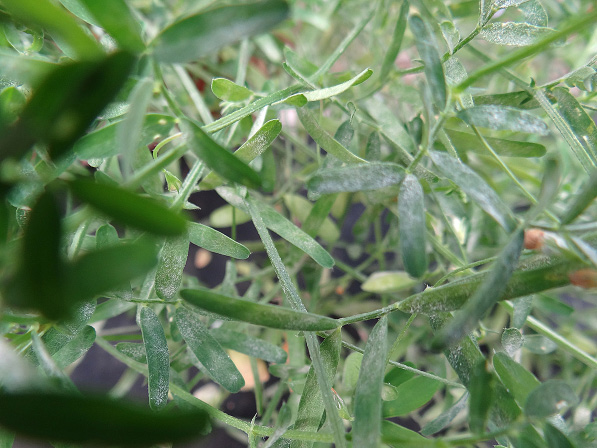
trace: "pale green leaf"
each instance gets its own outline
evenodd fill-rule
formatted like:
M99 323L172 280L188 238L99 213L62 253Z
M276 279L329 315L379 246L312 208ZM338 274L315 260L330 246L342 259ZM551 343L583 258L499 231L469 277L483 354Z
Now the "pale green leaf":
M535 43L542 38L546 37L555 32L553 29L542 26L538 26L522 22L503 22L501 23L491 23L485 26L481 31L480 35L489 42L500 45L517 46L527 46Z
M161 409L167 404L169 388L169 370L170 364L168 347L163 328L157 316L153 310L146 306L142 306L139 315L139 323L141 330L147 358L148 370L148 379L149 401L151 408L156 410Z
M243 245L233 240L222 233L210 227L197 223L190 222L189 225L189 236L190 242L209 251L223 255L239 259L247 259L251 252Z
M401 185L398 200L399 229L400 235L400 251L405 269L413 278L419 278L424 275L427 270L428 262L426 251L426 229L424 195L423 190L416 176L408 173Z
M549 131L544 121L532 114L523 110L517 109L511 107L490 105L477 106L459 111L456 115L468 124L481 127L498 130L506 130L543 135L547 135Z
M254 93L246 87L237 84L225 78L216 78L212 80L211 87L212 91L216 97L224 101L237 102L243 101L251 97Z

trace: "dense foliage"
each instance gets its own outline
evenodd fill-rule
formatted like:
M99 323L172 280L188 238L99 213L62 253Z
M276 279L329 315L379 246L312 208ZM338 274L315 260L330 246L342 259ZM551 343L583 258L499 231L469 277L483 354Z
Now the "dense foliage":
M597 125L597 10L593 1L517 0L306 1L44 0L0 0L0 372L0 447L11 447L16 435L49 441L53 444L152 445L205 436L216 425L254 447L369 446L422 447L426 446L589 447L597 443L595 416L597 244ZM94 345L127 366L114 388L98 395L79 389L70 376ZM228 396L249 390L254 394L255 416L251 422L221 410ZM126 398L139 376L145 379L147 406ZM221 277L206 279L201 270L217 257L227 260ZM105 327L122 316L130 316L128 325ZM213 208L214 196L226 204Z

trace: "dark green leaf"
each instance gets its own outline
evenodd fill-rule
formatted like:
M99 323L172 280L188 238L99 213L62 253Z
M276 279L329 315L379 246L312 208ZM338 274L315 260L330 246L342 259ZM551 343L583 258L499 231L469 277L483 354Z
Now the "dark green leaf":
M167 404L169 389L169 373L170 363L168 347L163 328L157 316L153 310L146 306L142 306L139 315L139 324L141 328L148 366L148 380L149 402L151 408L155 410L161 409Z
M282 348L265 340L254 337L244 333L230 330L221 327L209 329L211 334L222 346L250 356L264 360L273 363L282 363L286 362L287 354Z
M77 141L74 146L74 151L80 159L85 160L96 158L103 158L118 155L119 151L117 140L117 129L121 122L112 123L86 135ZM165 138L174 124L174 120L171 116L159 114L149 114L145 116L141 135L138 144L141 145L148 145L157 138Z
M579 400L573 390L566 382L559 380L549 380L534 388L528 395L524 407L524 412L528 417L543 418L548 417L557 413L567 407L575 406Z
M435 441L426 438L415 432L397 424L383 419L381 426L381 438L384 443L403 448L416 448L428 446L435 446Z
M115 228L109 224L105 224L98 228L96 232L96 245L97 249L103 249L109 247L115 246L119 244L119 239L118 234Z
M423 190L416 176L408 174L405 178L400 187L398 202L399 228L400 236L400 251L405 269L413 278L419 278L424 275L427 270L428 262L426 251L426 229L424 197Z
M138 362L146 364L147 362L145 347L143 343L139 343L121 342L116 345L116 349L120 352L131 358Z
M506 290L506 286L512 274L518 263L518 259L523 248L524 232L519 229L512 237L492 266L491 271L460 312L456 314L452 322L445 327L434 339L434 345L439 348L444 348L456 343L477 326L479 321L500 298Z
M415 39L415 44L422 60L423 60L425 73L435 105L442 111L446 105L446 87L443 68L438 51L438 47L430 28L419 15L413 15L408 18L410 28L414 35Z
M140 53L144 51L145 47L144 43L141 37L141 29L140 25L131 12L124 0L104 0L99 2L92 0L80 0L102 28L115 39L118 44L119 48L135 53Z
M508 130L512 131L543 135L547 135L549 132L548 128L544 121L532 114L523 110L517 109L511 107L490 105L484 105L461 110L456 115L467 124L497 130Z
M283 128L279 120L275 119L267 122L233 154L245 163L249 163L257 157L265 152L280 133ZM224 182L215 172L211 172L203 179L199 186L201 190L214 188L224 183Z
M67 265L68 273L67 283L68 291L73 300L82 301L88 300L119 287L127 286L129 282L145 274L157 264L156 249L152 242L138 241L138 242L109 247L87 253Z
M49 74L35 91L23 111L19 120L5 132L5 136L0 143L0 159L23 156L35 142L48 143L50 155L55 159L64 154L87 129L92 122L120 89L126 80L135 60L128 53L116 52L97 62L83 62L66 64L59 66Z
M185 341L188 347L197 358L206 372L213 380L232 393L238 392L245 384L244 379L228 355L213 336L210 333L201 321L198 315L183 307L179 307L176 311L176 322L181 334Z
M417 376L403 383L396 389L398 396L397 400L388 401L383 403L383 417L386 418L406 415L422 406L430 400L442 384L433 379L421 376Z
M268 0L259 2L222 7L188 17L176 22L161 32L152 43L154 56L161 62L172 63L179 63L193 61L212 53L224 46L234 43L246 37L258 34L264 33L286 18L288 14L288 6L286 2L278 0Z
M86 326L80 331L74 337L53 354L52 356L57 366L62 369L72 364L84 355L91 347L94 343L96 336L96 332L94 328L90 326Z
M243 101L251 97L254 93L246 87L237 84L225 78L216 78L212 80L211 87L213 94L218 98L225 101L236 102Z
M61 4L73 14L82 20L88 23L101 28L101 25L94 18L89 11L86 6L84 6L83 0L59 0Z
M440 431L450 424L454 419L461 411L465 409L467 402L468 398L468 394L465 393L456 403L433 420L425 425L421 430L421 434L425 436L432 435Z
M407 19L409 7L410 6L408 1L404 1L401 6L399 16L392 36L392 40L384 57L381 69L377 81L379 84L383 84L393 68L395 67L395 62L401 47L407 24ZM374 160L376 159L371 159L368 157L369 160Z
M597 174L593 173L590 177L584 184L578 193L573 198L562 215L560 220L562 224L568 224L580 215L591 203L597 195Z
M330 154L342 161L348 163L363 163L367 161L355 155L337 141L324 130L319 124L312 113L306 108L299 108L297 111L298 116L306 131L320 147Z
M306 331L322 331L336 329L340 325L336 320L323 316L297 311L279 306L260 304L219 294L207 289L184 289L179 292L183 299L196 306L205 310L238 320L272 328Z
M72 191L79 199L88 203L99 211L124 224L153 233L168 236L175 236L183 234L187 228L187 220L180 215L168 209L153 199L145 198L127 190L111 185L101 184L84 179L79 179L68 183Z
M2 3L7 10L17 18L28 24L36 25L49 31L52 36L66 43L71 47L78 58L83 60L96 59L101 58L103 53L101 48L91 35L85 32L79 25L74 18L63 9L49 0L6 0Z
M490 105L507 106L519 109L532 109L540 107L538 103L528 91L516 91L514 92L503 93L488 95L478 95L474 97L474 102L477 106L484 105Z
M397 164L386 162L374 162L365 164L350 165L342 167L325 169L318 172L311 177L307 183L310 196L319 197L319 195L342 192L353 192L369 190L373 190L397 184L401 182L405 175L404 168Z
M378 446L381 438L382 404L382 399L381 395L387 354L387 316L383 316L377 323L370 334L364 351L362 363L367 368L361 368L356 386L354 408L355 416L352 433L354 446Z
M26 97L16 86L11 86L4 89L0 94L0 128L4 128L5 126L9 125L15 121L26 102Z
M491 373L487 371L487 366L485 360L483 360L475 366L472 372L471 379L468 388L470 396L469 401L469 427L473 433L480 433L484 432L491 407L495 398L493 385L494 377Z
M575 448L575 444L562 432L557 428L551 424L546 422L544 426L544 437L547 444L548 448Z
M222 177L230 181L244 185L250 188L258 188L261 184L261 180L258 174L245 163L222 147L208 136L198 125L187 119L183 119L180 124L181 128L186 135L188 145L207 166Z
M373 132L369 135L366 146L365 155L366 159L372 161L379 161L381 157L381 141L379 133Z
M182 282L183 270L186 264L189 250L189 239L187 235L173 238L167 238L161 250L155 277L155 288L157 296L164 300L172 300L176 295Z
M156 413L139 406L101 396L63 395L65 394L25 392L26 393L0 394L0 425L20 435L41 440L81 444L132 446L146 446L190 439L203 433L209 421L205 413L198 410L182 412L164 412ZM44 418L30 419L35 415L44 415Z
M515 157L541 157L545 155L546 151L544 146L536 143L524 142L494 138L490 137L484 137L487 142L496 153L502 156ZM476 135L447 129L445 131L454 146L459 152L464 151L471 151L483 154L488 154L486 150Z
M497 352L493 358L493 363L495 370L504 386L508 389L518 403L522 406L526 401L529 394L537 387L541 384L534 375L518 363L514 361L506 354L502 352Z
M491 216L508 232L512 232L516 226L516 222L509 208L504 204L496 193L480 176L467 166L449 155L433 151L431 150L430 155L435 165L442 174L457 185L468 195L487 213Z
M321 392L313 366L311 366L308 373L298 407L297 415L293 429L304 431L317 431L319 427L324 411L324 404ZM339 360L341 348L341 330L338 329L325 339L320 346L320 351L323 364L328 381L331 385L335 376ZM309 448L313 446L313 442L295 440L290 444L291 448Z
M223 255L239 259L245 259L249 257L250 251L243 245L233 240L222 233L210 227L200 224L191 222L189 225L189 236L190 242L209 251Z
M526 46L531 45L541 39L554 33L555 30L542 26L538 26L522 22L503 22L499 23L491 23L482 28L480 35L489 42L500 45L517 46Z

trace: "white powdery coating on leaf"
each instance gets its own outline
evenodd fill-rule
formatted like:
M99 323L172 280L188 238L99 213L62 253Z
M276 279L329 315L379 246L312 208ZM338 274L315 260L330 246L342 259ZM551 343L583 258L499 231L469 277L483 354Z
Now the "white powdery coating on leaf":
M177 293L182 281L183 270L187 260L189 244L186 234L184 237L167 240L161 252L161 256L156 274L155 281L156 292L159 297L165 300L171 300Z

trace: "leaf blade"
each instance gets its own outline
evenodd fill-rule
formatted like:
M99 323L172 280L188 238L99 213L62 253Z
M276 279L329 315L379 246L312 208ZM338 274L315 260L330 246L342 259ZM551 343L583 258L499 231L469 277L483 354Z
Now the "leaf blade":
M400 247L400 251L405 269L412 277L419 278L423 276L427 270L428 264L428 260L426 252L426 230L424 196L422 187L415 175L407 174L400 186L398 202L399 225L400 239L399 243Z
M139 324L141 328L144 345L147 358L148 372L148 380L149 402L151 408L155 410L161 409L165 407L168 399L170 375L169 373L170 363L168 347L163 328L157 316L153 310L147 306L143 306L140 311L139 318Z

